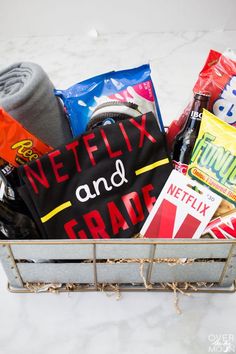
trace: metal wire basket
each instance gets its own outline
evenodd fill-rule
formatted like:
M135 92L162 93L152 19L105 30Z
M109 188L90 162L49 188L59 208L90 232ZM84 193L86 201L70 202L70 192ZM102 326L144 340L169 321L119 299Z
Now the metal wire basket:
M13 292L32 292L31 284L59 284L58 291L99 291L102 287L108 290L114 289L114 284L124 291L161 291L172 290L164 284L176 283L180 284L198 284L198 291L211 292L235 292L236 266L236 240L224 240L202 239L198 240L188 239L144 239L135 238L131 239L93 240L54 240L0 241L0 259L8 279L8 289Z

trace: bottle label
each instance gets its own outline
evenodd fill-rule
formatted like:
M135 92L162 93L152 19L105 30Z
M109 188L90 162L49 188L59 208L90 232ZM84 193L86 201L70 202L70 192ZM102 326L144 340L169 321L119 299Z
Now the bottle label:
M200 121L202 117L202 113L200 113L196 111L191 111L191 118L195 120L199 120Z
M175 170L176 170L181 173L185 175L187 174L188 166L187 164L182 163L178 161L173 160L173 162L172 160Z
M14 169L14 166L10 165L12 164L5 163L5 165L1 166L0 169L5 176L9 175Z

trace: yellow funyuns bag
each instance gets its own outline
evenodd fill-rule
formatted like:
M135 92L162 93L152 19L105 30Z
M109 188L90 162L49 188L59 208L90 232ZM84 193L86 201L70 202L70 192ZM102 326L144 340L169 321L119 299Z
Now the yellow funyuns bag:
M236 128L221 120L213 114L204 109L198 137L195 144L188 170L188 175L193 179L197 180L198 182L207 186L214 192L224 198L224 202L221 206L221 210L218 210L218 215L236 207Z

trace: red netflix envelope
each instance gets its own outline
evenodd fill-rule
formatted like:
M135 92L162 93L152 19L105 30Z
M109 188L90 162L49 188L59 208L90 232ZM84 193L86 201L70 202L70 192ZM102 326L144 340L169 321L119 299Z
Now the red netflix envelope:
M199 238L221 202L221 197L175 170L173 170L159 196L140 232L141 235L148 238Z

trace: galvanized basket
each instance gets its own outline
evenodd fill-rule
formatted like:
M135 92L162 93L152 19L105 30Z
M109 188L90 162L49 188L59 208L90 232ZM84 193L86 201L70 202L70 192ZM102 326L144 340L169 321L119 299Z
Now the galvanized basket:
M101 289L101 284L106 285L106 289L113 289L112 285L116 284L120 290L133 291L139 290L158 291L165 291L169 289L162 284L176 283L180 284L189 283L194 284L205 283L204 287L199 286L198 291L217 292L235 292L236 266L236 240L224 240L202 239L198 240L186 239L134 239L92 240L54 240L0 241L0 258L9 282L8 287L11 292L29 292L29 285L35 283L45 284L56 283L62 284L59 291L77 290L82 291L96 291ZM183 259L182 264L177 263L169 264L168 259ZM118 260L118 262L107 262L107 260ZM142 274L140 274L140 261L142 265ZM191 262L184 261L191 258ZM73 284L73 286L66 286L66 284ZM166 258L167 262L160 261Z

